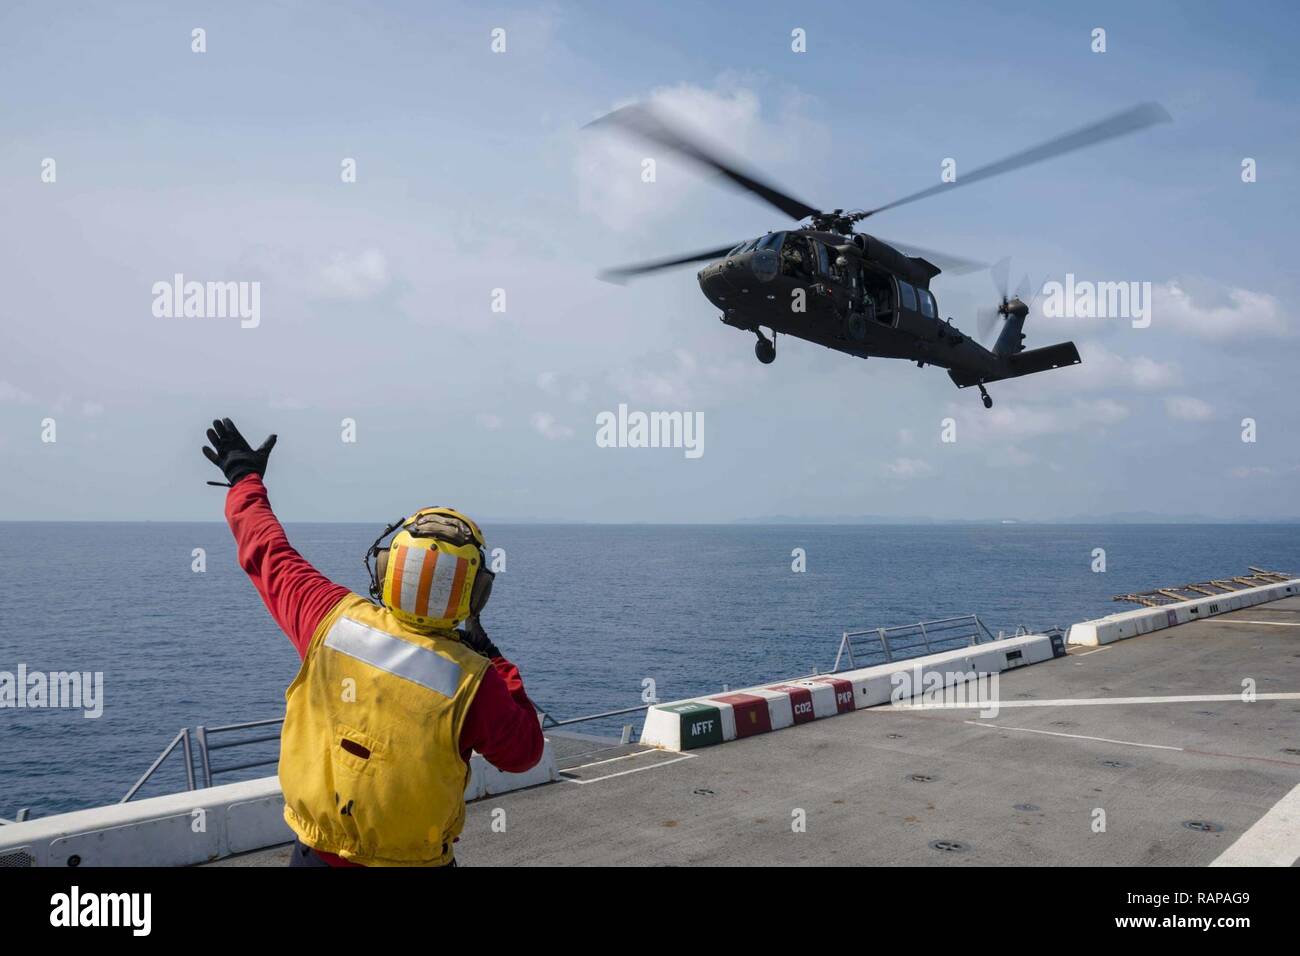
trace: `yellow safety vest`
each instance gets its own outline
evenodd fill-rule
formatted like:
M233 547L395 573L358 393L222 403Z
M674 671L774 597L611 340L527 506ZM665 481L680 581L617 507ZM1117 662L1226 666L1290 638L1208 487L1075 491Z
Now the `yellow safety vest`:
M317 627L297 676L286 692L287 710L282 732L279 774L288 825L306 845L367 866L438 866L452 862L452 842L463 828L469 768L460 753L460 729L489 662L446 632L422 633L405 626L386 610L353 593L342 600Z

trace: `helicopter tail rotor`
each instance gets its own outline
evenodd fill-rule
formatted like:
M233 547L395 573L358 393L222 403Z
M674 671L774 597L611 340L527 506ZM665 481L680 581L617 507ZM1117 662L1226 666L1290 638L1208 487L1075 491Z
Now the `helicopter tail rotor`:
M1005 257L990 266L989 272L999 296L999 303L994 307L977 311L977 324L979 340L984 343L993 342L990 351L997 355L1015 355L1024 351L1023 324L1038 296L1033 290L1033 285L1028 274L1024 274L1014 291L1009 291L1010 257Z

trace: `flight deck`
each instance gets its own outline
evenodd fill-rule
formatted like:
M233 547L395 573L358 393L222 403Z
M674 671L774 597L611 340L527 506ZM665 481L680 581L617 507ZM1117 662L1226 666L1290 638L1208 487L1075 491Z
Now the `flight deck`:
M966 707L913 708L887 704L703 749L678 752L577 736L551 736L560 777L556 782L472 802L456 856L462 865L1123 865L1294 864L1300 855L1300 597L1290 597L1095 647L1072 646L1065 656L1002 673L997 717ZM282 865L288 860L286 847L219 860L215 865Z

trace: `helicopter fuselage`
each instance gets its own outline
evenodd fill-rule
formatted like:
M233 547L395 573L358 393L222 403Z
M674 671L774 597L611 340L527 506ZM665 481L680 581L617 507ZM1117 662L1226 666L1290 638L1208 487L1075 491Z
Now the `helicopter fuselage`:
M854 356L904 359L961 371L980 380L994 380L1004 371L1004 360L942 318L928 283L941 270L924 259L907 255L869 234L841 234L808 229L772 233L739 245L698 272L699 285L707 298L721 310L723 323L762 336L761 328L803 339Z

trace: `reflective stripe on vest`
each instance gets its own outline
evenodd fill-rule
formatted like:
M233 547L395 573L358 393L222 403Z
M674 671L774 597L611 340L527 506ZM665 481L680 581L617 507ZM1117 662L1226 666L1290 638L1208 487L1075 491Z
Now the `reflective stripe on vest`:
M330 629L324 641L324 646L450 698L455 695L461 676L461 667L447 658L388 633L365 625L347 616L341 616Z

